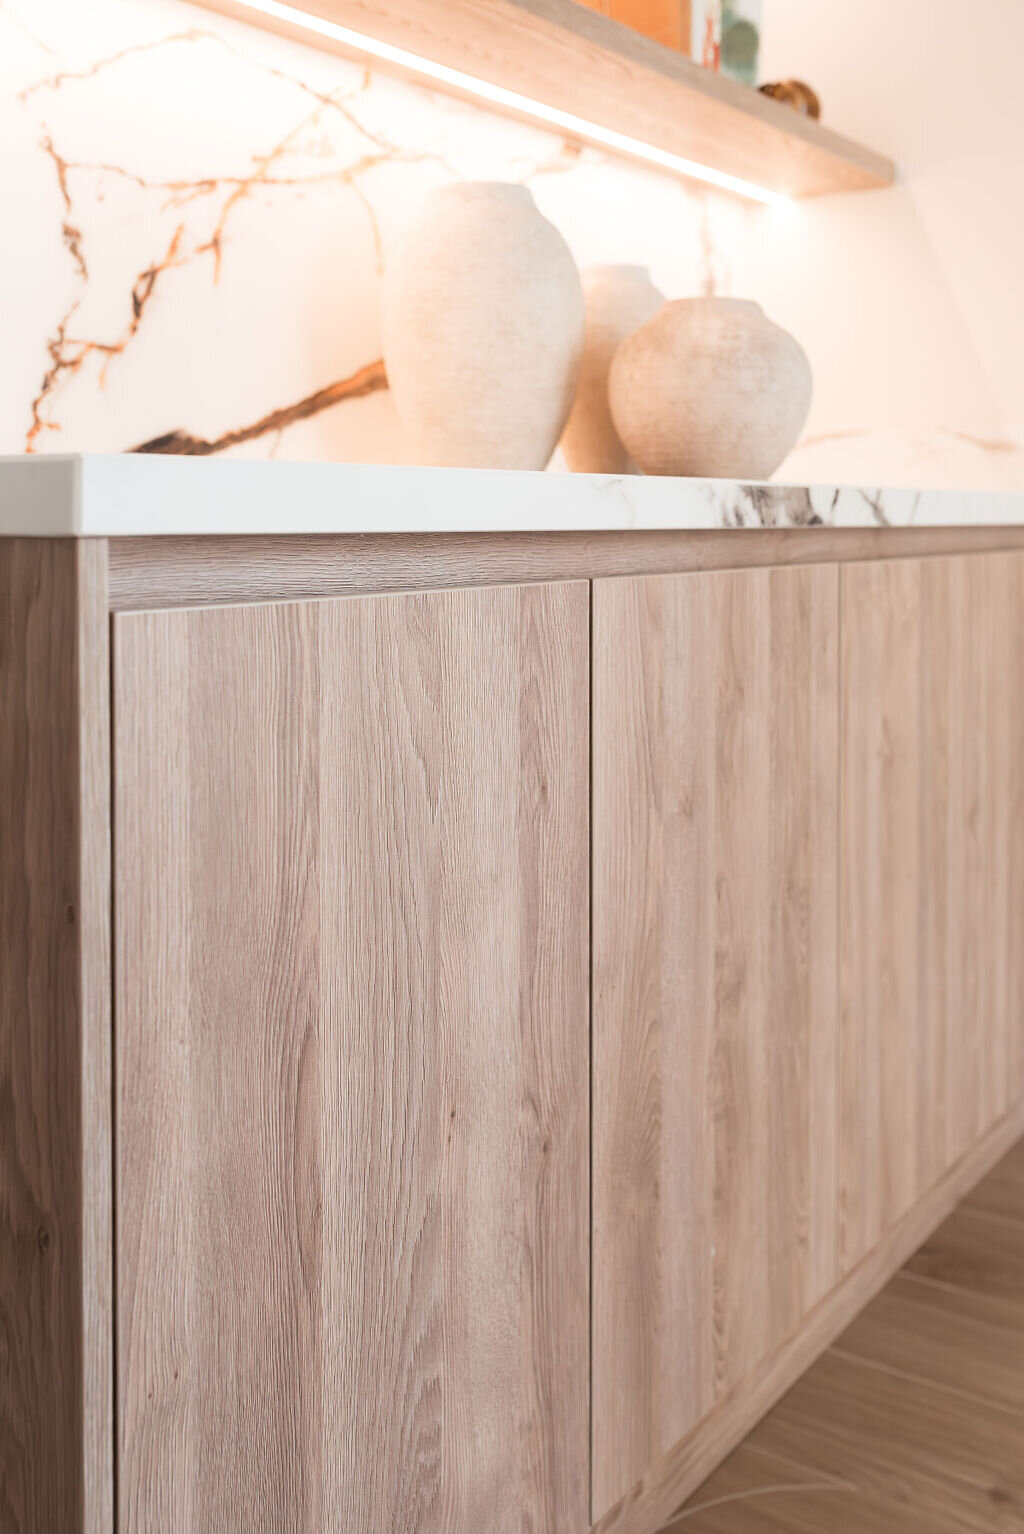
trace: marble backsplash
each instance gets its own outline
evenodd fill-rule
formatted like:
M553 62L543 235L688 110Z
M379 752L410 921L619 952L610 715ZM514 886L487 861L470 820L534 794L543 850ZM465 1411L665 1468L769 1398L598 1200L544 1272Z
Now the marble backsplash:
M0 195L5 214L0 252L4 323L0 352L0 452L120 451L155 442L167 449L298 459L403 463L411 458L380 367L379 281L390 251L430 189L453 178L502 179L527 183L542 210L561 230L580 265L618 261L645 264L669 297L711 292L755 297L771 243L787 236L763 209L589 149L408 82L224 19L179 0L0 0ZM861 438L854 408L850 420L815 422L780 478L1001 486L1024 481L1020 444L973 442L952 432L935 439ZM824 335L798 335L823 381L844 365Z
M378 281L389 250L430 188L456 177L525 182L568 241L578 262L641 261L669 294L732 290L740 281L755 212L742 203L567 143L556 136L172 0L3 0L0 23L6 225L3 243L5 325L0 373L0 451L112 451L163 438L165 447L319 459L403 462L408 456L379 365Z

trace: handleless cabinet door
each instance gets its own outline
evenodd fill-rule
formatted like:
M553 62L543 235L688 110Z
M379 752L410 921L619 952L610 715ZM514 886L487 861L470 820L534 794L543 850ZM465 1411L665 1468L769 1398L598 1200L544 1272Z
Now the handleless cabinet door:
M114 629L117 1376L120 1530L149 1534L336 1534L559 1534L587 1527L588 1423L588 588L574 583L117 616Z
M1024 558L1016 553L852 564L842 572L842 876L841 922L842 1024L841 1245L845 1267L871 1249L904 1212L991 1128L1024 1091Z
M593 611L594 957L593 1052L593 1514L598 1518L796 1327L836 1278L838 571L834 566L597 581Z

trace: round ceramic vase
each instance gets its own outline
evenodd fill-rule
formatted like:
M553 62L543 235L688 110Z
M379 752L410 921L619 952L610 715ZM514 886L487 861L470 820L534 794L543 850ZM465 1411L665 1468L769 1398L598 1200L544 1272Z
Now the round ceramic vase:
M670 303L618 349L609 374L609 395L613 420L626 448L646 474L758 480L770 478L796 443L810 407L812 380L808 359L793 337L767 319L757 303L721 298L699 298Z
M655 315L666 299L653 284L647 267L632 265L602 265L587 269L582 276L586 318L586 330L578 391L561 444L568 468L577 472L624 474L638 472L614 427L608 399L608 373L618 346Z
M513 183L455 182L430 194L385 277L383 308L384 359L395 405L420 463L499 469L544 469L554 451L572 405L577 384L584 331L583 297L577 268L562 236L539 212L528 189Z

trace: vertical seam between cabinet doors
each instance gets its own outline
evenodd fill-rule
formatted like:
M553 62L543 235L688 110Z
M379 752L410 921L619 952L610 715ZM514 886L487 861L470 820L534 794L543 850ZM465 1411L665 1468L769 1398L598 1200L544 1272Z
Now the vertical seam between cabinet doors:
M110 980L110 1012L111 1172L111 1296L112 1438L112 1482L113 1534L120 1530L120 1457L118 1366L119 1339L118 1226L118 1159L117 1152L118 1116L117 987L117 925L116 757L115 616L112 612L109 617L108 665L109 669L110 793L110 922L111 944Z
M595 614L594 609L595 583L592 578L588 583L588 838L588 1008L588 1313L588 1343L587 1394L588 1404L586 1486L586 1503L588 1510L588 1524L593 1524L595 1517L593 1491L594 1461L594 1090L594 1032L595 986L594 937L595 868L594 762L595 758Z
M844 761L844 706L843 612L845 601L846 578L844 565L836 563L836 699L835 719L836 761L836 820L835 969L835 1006L833 1024L835 1032L835 1100L836 1122L834 1172L834 1222L831 1290L840 1282L844 1274L843 1142L842 1075L843 1043L843 931L845 871L843 829Z

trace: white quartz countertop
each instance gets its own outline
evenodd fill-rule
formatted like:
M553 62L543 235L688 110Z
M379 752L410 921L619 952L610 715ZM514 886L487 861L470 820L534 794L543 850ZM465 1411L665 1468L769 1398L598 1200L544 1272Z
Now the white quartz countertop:
M983 526L1024 524L1024 494L866 487L756 485L722 481L361 465L122 455L0 456L0 536L61 536L104 537L223 534L232 535L672 530L775 527Z

